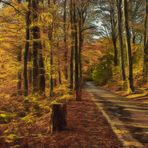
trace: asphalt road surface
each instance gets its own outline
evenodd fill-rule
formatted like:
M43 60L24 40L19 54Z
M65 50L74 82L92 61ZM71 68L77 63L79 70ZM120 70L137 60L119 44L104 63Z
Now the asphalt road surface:
M108 120L109 123L111 124L112 128L118 137L123 143L125 147L136 148L148 148L148 104L143 103L139 101L134 101L134 100L119 96L113 93L102 88L98 87L93 84L93 82L87 82L85 88L91 95L96 104L102 111Z

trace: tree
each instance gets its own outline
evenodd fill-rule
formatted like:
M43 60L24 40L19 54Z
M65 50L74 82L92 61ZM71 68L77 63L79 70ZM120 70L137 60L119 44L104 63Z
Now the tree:
M126 78L125 69L124 54L123 44L123 40L122 31L123 33L122 24L123 26L122 19L122 0L116 0L117 5L118 19L118 36L119 42L120 56L121 66L122 78L125 82Z
M76 0L73 0L73 16L74 20L73 18L74 28L74 34L75 44L74 42L75 48L75 88L76 96L76 100L80 100L81 99L80 92L80 86L79 71L79 57L80 59L79 54L78 39L78 25L77 18L76 3L77 5Z
M73 0L70 0L70 19L71 33L71 42L70 57L70 88L73 89L74 81L74 76L73 78L74 74L74 24L73 20L74 22L73 17L73 11L74 13L73 6Z
M112 41L114 48L114 66L117 66L118 64L118 55L117 44L116 46L117 42L117 38L116 27L116 21L117 23L115 15L116 12L115 9L116 11L115 6L115 1L113 0L114 1L109 1L110 5L110 11L109 9L110 15L111 30Z
M147 35L148 21L148 0L145 0L145 13L144 28L144 46L143 44L144 50L144 61L143 74L144 82L147 83L148 83L148 40Z
M34 26L32 27L33 41L33 88L34 92L38 92L40 90L41 93L44 93L45 91L45 73L43 57L42 52L43 52L42 50L42 46L40 33L40 29L38 25L38 21L39 7L39 2L34 0L32 0L32 9L33 7L32 12L33 24Z
M28 56L29 48L30 34L30 29L31 19L30 21L31 13L31 1L29 0L27 0L28 4L28 9L26 13L26 40L24 54L24 95L27 96L28 94L28 69L27 71L28 67L27 69L28 65L27 67L28 63Z
M68 54L67 39L67 22L68 24L67 19L67 0L64 0L64 13L63 17L64 23L64 50L65 48L64 54L64 58L65 62L64 69L65 78L68 79Z
M131 37L129 25L129 21L128 10L128 4L127 0L124 0L124 15L125 23L126 39L127 48L128 62L128 76L129 90L130 92L134 92L135 88L134 89L133 74L133 60L132 56L131 41Z

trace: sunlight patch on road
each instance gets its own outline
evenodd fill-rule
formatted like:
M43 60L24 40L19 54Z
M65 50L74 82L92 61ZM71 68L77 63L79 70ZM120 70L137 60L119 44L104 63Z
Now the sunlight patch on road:
M118 134L119 134L123 135L128 133L128 131L126 130L121 130L117 129L114 131Z
M140 97L145 97L147 94L147 92L145 92L141 94L133 94L126 97L126 98L131 99L136 99Z
M137 148L135 147L140 148L144 148L144 147L137 143L132 141L125 141L125 144L129 146L129 148Z
M117 122L112 122L113 124L117 126L122 126L120 127L125 126L129 126L139 128L148 129L148 126L147 125L139 124L134 122L133 124L133 122L129 123L130 122L125 123L124 121L124 123L120 122L121 123ZM124 131L125 131L125 130L124 129Z
M146 110L143 110L131 108L125 108L124 110L126 111L139 112L145 113L146 116L147 114Z

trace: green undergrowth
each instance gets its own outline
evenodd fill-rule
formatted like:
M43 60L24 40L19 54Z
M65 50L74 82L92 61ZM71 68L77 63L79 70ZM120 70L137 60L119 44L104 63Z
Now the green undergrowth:
M112 77L112 58L114 58L110 55L105 55L104 57L103 55L101 62L95 66L94 67L92 74L92 79L99 85L105 85Z

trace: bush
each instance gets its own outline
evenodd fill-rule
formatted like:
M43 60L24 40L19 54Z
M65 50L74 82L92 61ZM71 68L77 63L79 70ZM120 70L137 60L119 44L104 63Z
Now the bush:
M108 80L112 78L112 60L113 62L112 57L111 55L107 55L103 57L100 64L95 66L95 67L92 73L92 77L95 82L100 85L104 85L106 84Z

